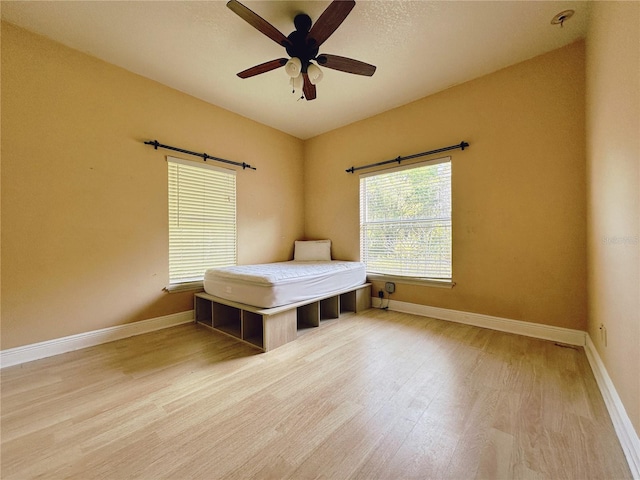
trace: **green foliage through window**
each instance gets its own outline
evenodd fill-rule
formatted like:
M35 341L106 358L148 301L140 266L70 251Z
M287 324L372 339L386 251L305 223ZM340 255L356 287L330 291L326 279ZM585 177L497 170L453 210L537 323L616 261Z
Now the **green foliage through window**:
M366 263L368 272L373 273L422 278L450 279L452 274L451 262L452 250L451 209L451 163L448 159L404 167L379 173L360 176L360 233L361 259Z

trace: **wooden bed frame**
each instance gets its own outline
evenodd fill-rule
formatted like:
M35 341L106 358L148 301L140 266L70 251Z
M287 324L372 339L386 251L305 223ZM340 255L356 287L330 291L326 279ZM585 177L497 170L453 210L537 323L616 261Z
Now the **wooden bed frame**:
M371 283L366 283L361 285L304 301L266 309L239 303L221 298L205 293L194 294L195 321L259 348L266 352L292 341L309 328L319 327L324 320L336 319L345 314L361 312L371 307Z

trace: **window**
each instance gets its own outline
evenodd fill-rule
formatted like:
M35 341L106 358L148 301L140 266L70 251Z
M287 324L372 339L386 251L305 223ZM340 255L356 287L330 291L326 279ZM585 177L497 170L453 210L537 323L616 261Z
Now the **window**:
M202 281L207 268L236 265L236 184L235 171L204 164L200 164L167 156L169 185L169 264L170 290L176 289L171 287Z
M441 159L360 175L360 239L361 259L366 265L368 273L417 279L451 280L452 274L451 182L451 158Z

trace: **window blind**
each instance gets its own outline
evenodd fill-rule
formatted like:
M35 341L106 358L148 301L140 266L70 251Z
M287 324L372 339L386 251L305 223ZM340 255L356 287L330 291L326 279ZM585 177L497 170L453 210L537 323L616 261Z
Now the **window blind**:
M361 260L366 264L368 273L420 278L451 279L452 275L451 183L451 160L446 158L360 175L360 238Z
M167 156L169 187L169 263L170 285L203 280L206 268L236 265L236 180L235 171L204 164L199 164Z

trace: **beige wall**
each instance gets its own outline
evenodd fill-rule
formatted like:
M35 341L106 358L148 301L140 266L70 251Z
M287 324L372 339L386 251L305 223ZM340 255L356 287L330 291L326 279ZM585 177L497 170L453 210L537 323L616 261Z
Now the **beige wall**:
M2 349L14 347L192 309L192 293L170 294L162 291L168 282L167 168L164 157L171 152L154 149L141 143L154 138L165 143L255 165L258 171L238 171L238 259L240 263L286 260L291 257L293 241L303 236L302 141L10 25L2 23Z
M259 171L238 172L239 263L248 263L287 259L295 238L332 238L334 258L358 259L358 176L344 173L346 168L467 140L472 146L464 152L454 152L454 279L458 285L452 290L400 285L393 299L572 328L586 328L584 162L584 48L581 42L307 141L301 141L12 26L3 24L2 63L2 198L3 322L2 349L191 309L191 294L164 294L167 278L166 168L164 154L141 143L154 137L161 141L256 165Z
M346 174L344 169L468 141L469 150L452 152L453 250L453 278L457 285L450 289L398 284L393 299L408 302L576 329L586 329L586 301L584 77L584 43L574 44L315 138L305 142L305 235L314 238L332 238L336 257L353 260L359 257L358 175Z
M589 317L588 332L596 347L636 430L640 435L640 139L640 4L635 2L596 2L593 6L587 46L587 140L588 219ZM606 345L600 329L601 324L606 328L607 337Z

